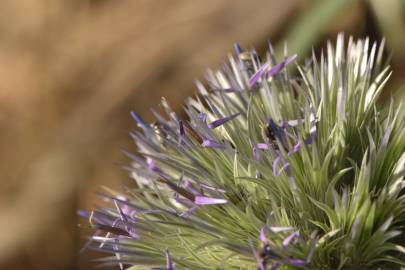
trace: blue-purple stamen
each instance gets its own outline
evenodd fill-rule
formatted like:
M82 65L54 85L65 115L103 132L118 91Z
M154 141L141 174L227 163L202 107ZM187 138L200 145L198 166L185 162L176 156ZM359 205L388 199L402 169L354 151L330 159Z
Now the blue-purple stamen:
M243 51L243 50L240 45L239 43L235 43L234 46L235 53L238 55L242 53Z
M215 129L215 128L220 126L228 122L229 121L233 120L235 118L240 115L240 113L236 113L236 114L216 120L208 124L208 127L211 129Z
M270 66L270 63L266 62L268 63L266 63L258 69L256 73L251 76L253 77L250 78L248 83L250 88L252 88L259 80L261 78L264 76L267 70Z
M272 67L266 74L268 78L269 78L277 74L284 68L292 62L297 58L297 56L296 54L289 57L288 57L282 62Z
M300 234L298 232L294 232L288 236L284 239L282 243L283 247L287 247L290 243L292 241L299 237Z
M270 68L270 62L267 62L260 67L257 71L249 80L249 87L252 88L259 80L261 78L264 76L267 76L267 79L276 75L284 68L296 59L297 55L293 55L293 56L287 58L282 62Z
M297 55L295 54L287 58L282 62L276 65L269 70L266 75L267 75L267 78L269 78L277 74L284 68L287 66L297 58Z
M138 127L143 129L145 131L149 129L150 128L149 125L147 125L139 115L133 111L130 112L132 113L130 113L132 117L135 121Z

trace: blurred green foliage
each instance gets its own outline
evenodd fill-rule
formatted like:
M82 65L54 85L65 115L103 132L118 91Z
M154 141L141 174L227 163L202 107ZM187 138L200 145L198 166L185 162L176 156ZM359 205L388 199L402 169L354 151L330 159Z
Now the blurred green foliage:
M319 0L313 0L308 2L304 9L296 19L292 20L288 28L280 39L280 43L276 45L276 49L277 55L282 56L284 53L284 40L288 41L288 51L297 53L302 59L309 54L313 46L324 40L326 34L330 34L329 27L334 24L338 23L352 12L356 8L369 13L375 29L371 29L372 33L365 33L365 35L373 35L380 39L385 38L387 47L387 52L391 57L394 73L394 78L385 94L401 97L395 100L399 100L405 96L405 75L404 71L405 55L405 0ZM358 17L358 14L353 15ZM367 24L366 27L371 27Z

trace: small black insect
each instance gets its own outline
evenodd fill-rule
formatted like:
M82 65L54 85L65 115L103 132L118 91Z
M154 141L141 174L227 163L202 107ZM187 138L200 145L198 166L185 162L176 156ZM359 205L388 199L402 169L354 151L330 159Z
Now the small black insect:
M266 125L263 125L262 130L263 136L265 139L274 149L279 150L279 148L277 142L278 140L282 145L285 150L289 149L288 148L287 137L286 133L283 128L279 126L271 119L270 119Z

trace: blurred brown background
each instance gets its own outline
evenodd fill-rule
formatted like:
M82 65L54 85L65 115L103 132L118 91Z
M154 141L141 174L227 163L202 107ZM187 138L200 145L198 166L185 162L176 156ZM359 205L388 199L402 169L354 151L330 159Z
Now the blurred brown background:
M115 164L128 162L120 153L120 148L134 149L126 133L135 127L128 113L133 109L150 121L149 107L157 107L161 96L166 96L173 107L180 112L182 99L194 92L193 81L202 77L207 67L217 68L231 50L234 42L239 42L246 47L254 47L263 52L269 39L280 49L284 40L288 40L290 51L305 56L313 46L318 47L341 31L359 37L370 36L374 41L386 37L389 50L392 54L394 74L386 95L404 95L405 75L405 3L399 0L358 1L354 0L281 0L226 1L212 0L197 1L178 0L1 0L0 5L0 166L0 269L94 269L96 265L90 261L97 256L90 252L78 253L90 231L78 228L79 221L75 209L90 209L98 199L94 194L103 185L118 189L132 184L125 173Z

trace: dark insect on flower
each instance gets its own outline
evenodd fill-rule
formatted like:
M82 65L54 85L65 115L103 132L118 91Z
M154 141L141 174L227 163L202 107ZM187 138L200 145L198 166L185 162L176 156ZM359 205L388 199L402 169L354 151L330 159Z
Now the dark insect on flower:
M278 142L282 145L285 150L287 151L288 147L288 142L286 133L283 128L279 126L271 119L269 119L268 123L262 126L262 133L263 137L267 143L273 147L274 149L279 150L279 146Z

